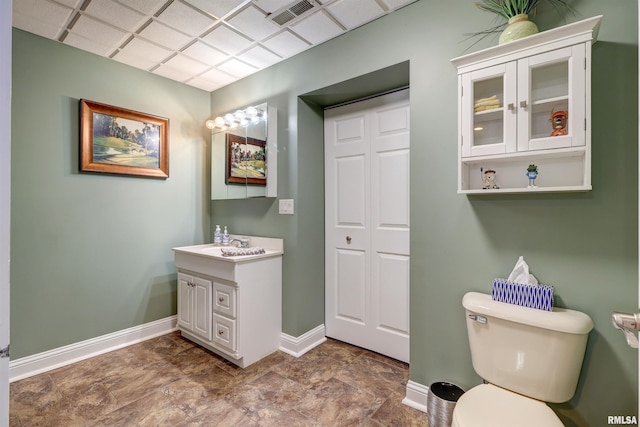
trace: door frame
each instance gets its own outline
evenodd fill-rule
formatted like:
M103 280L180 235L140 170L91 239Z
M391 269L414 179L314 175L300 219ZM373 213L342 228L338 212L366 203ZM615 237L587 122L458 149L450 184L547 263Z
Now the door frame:
M10 171L11 161L11 91L12 5L12 1L0 1L0 349L9 345L9 327L10 313L9 293L10 221L10 203L11 175ZM0 358L0 427L9 426L9 358Z

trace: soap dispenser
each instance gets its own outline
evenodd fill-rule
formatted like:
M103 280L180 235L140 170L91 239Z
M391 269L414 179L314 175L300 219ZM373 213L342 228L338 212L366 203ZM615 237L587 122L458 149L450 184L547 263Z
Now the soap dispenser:
M220 225L216 225L214 233L214 242L213 240L214 245L221 245L222 243L222 233L220 227Z
M229 245L230 239L230 238L227 227L226 225L224 228L224 231L222 235L222 245L227 246L225 245Z

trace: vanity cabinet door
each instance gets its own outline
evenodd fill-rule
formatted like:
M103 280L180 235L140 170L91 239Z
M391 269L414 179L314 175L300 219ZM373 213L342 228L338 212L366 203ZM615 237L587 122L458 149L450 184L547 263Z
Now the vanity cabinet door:
M211 321L212 311L211 309L212 281L196 276L182 273L178 273L178 325L183 329L193 333L205 339L210 341L212 337L212 328Z
M192 288L191 284L193 280L192 276L182 273L178 273L178 289L177 302L178 306L177 310L178 318L178 326L189 331L193 331L193 311Z

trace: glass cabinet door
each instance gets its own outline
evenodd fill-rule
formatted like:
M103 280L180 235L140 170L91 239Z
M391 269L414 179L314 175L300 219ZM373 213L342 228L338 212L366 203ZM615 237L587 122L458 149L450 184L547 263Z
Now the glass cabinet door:
M557 50L523 59L518 62L518 151L524 151L570 147L585 144L585 49L582 45Z
M464 74L462 78L462 109L461 113L462 143L461 153L463 157L490 155L516 151L516 113L515 109L516 63L507 63Z

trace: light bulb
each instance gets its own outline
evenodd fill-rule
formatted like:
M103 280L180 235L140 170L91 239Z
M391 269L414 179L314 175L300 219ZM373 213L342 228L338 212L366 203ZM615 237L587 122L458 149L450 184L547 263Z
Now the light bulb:
M209 120L206 121L205 124L207 128L212 130L213 129L216 127L216 124L214 120L209 119Z
M246 111L246 115L251 118L256 117L258 113L258 110L254 107L250 106L244 111Z
M225 120L223 117L217 116L214 121L215 125L216 126L222 128L225 124Z

